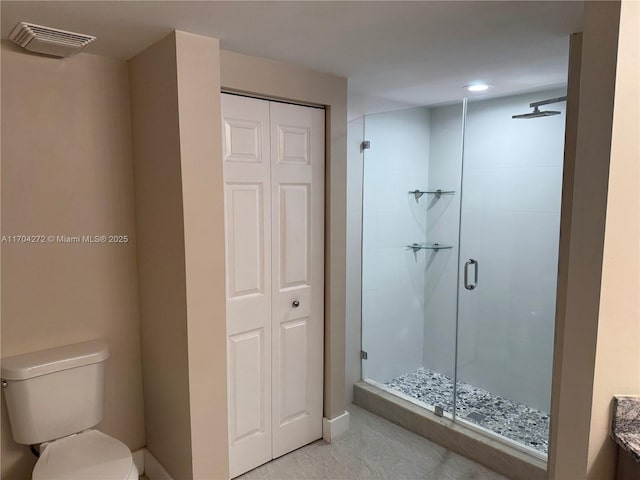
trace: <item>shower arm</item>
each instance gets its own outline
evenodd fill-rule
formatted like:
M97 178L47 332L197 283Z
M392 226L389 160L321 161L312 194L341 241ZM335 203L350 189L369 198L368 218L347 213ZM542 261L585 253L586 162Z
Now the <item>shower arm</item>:
M546 105L554 103L558 103L564 101L566 101L567 97L565 96L560 96L562 97L558 97L550 99L537 102L530 103L530 108L537 108L540 106Z

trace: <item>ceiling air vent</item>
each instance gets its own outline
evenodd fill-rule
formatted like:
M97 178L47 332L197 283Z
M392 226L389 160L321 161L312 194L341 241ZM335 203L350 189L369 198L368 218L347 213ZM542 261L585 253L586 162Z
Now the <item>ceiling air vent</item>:
M68 57L77 53L97 38L89 35L80 34L24 22L20 22L14 29L8 37L17 44L30 51L60 57Z

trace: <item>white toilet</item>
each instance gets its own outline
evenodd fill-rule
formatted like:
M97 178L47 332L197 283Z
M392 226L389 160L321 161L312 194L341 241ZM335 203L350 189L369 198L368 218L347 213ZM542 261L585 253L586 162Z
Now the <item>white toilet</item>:
M95 340L4 358L1 365L2 393L5 398L13 438L17 443L27 445L39 445L40 456L33 471L32 480L138 480L138 473L128 447L120 441L92 428L102 420L104 409L105 364L109 354L108 344L103 341Z

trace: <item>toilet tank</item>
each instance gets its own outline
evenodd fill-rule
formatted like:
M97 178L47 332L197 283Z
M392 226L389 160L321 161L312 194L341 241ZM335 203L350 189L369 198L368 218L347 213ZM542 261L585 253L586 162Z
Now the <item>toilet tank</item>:
M13 438L19 444L38 444L56 439L82 431L97 425L103 417L104 403L105 365L109 354L108 344L101 340L93 340L5 358L2 359L0 375L3 381L2 395L5 399Z

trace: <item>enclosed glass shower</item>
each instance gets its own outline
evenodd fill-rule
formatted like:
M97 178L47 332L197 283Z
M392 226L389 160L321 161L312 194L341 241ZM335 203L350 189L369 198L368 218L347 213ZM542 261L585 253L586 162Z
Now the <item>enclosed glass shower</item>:
M362 379L434 412L543 457L547 455L548 443L565 119L564 89L556 88L499 98L466 100L454 105L412 108L364 116L363 228L362 233ZM531 111L530 104L555 99L549 106L540 106L537 115L518 116Z

